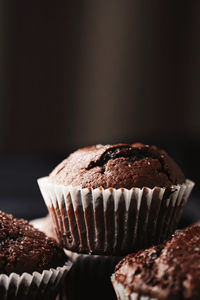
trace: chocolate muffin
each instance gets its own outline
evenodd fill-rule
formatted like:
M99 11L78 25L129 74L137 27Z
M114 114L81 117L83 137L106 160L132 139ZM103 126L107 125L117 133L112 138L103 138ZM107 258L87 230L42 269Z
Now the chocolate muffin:
M81 253L86 253L121 256L137 250L142 249L163 241L174 232L184 206L194 184L185 178L184 174L175 162L169 157L165 151L153 146L138 143L130 145L126 144L92 146L77 150L55 168L49 176L38 180L41 191L55 227L58 239L64 248Z
M58 245L54 239L48 237L42 232L36 229L26 221L22 219L16 219L12 216L0 211L0 291L1 299L54 299L62 282L71 266L71 262L67 261L67 258L62 249Z
M187 299L194 300L200 299L200 224L196 224L183 230L177 230L170 240L162 244L127 256L116 266L114 275L112 280L118 299L143 299L139 297L145 296L149 299L170 300L176 299L177 300Z
M100 145L88 147L77 150L55 168L49 177L51 181L57 184L79 186L82 188L86 188L90 187L94 189L100 187L106 189L111 187L116 189L123 188L132 189L130 188L136 187L140 188L147 187L152 188L156 186L161 187L169 187L173 185L181 184L185 182L185 176L179 167L164 150L161 150L154 146L145 145L140 143L130 145L126 144L108 145Z
M22 219L16 219L11 215L6 214L1 211L0 212L0 273L6 274L8 275L13 272L20 274L24 272L31 273L35 271L40 272L46 269L55 268L59 266L63 266L66 260L66 257L63 251L58 245L54 239L48 237L42 232L36 229L26 221Z

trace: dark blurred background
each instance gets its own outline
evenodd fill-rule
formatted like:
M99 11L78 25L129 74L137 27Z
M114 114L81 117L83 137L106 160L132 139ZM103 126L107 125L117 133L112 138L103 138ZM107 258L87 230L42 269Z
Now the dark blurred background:
M45 215L46 209L38 188L36 179L49 173L61 159L77 148L92 144L101 143L133 142L138 141L157 145L166 149L169 153L180 165L188 178L196 181L196 187L185 210L180 227L200 219L199 186L200 144L200 1L131 1L113 0L59 1L5 1L1 3L0 16L1 21L0 32L0 64L1 68L0 119L0 209L12 213L16 216L31 219Z

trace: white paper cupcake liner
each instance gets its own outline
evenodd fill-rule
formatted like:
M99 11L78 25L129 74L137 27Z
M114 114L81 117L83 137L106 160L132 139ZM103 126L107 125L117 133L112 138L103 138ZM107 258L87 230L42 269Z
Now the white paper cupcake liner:
M106 297L111 300L116 298L110 280L110 278L114 271L114 269L117 264L123 257L105 256L101 255L81 254L75 253L69 250L65 250L66 255L72 260L73 264L66 282L66 287L64 283L60 293L61 300L68 299L94 299L94 291L96 291L95 299L102 299Z
M12 273L8 276L4 274L0 274L0 300L23 300L27 299L32 300L39 300L43 299L47 300L54 299L57 294L58 293L62 283L66 276L72 264L69 260L63 267L57 267L56 269L52 268L49 270L45 270L41 273L37 272L33 272L33 274L29 274L25 272L21 275L15 274L17 273Z
M133 188L129 190L123 188L119 189L110 188L106 189L101 188L93 189L53 184L47 176L38 180L39 187L55 226L58 238L64 248L81 253L88 253L121 256L161 242L171 235L175 230L185 204L194 185L192 181L188 180L183 184L179 185L175 185L169 188L164 188L156 187L152 189L146 187L142 188Z
M124 288L124 286L120 283L118 283L115 279L115 275L113 274L111 278L112 283L118 300L159 300L155 298L152 298L148 296L141 295L137 293L131 292Z

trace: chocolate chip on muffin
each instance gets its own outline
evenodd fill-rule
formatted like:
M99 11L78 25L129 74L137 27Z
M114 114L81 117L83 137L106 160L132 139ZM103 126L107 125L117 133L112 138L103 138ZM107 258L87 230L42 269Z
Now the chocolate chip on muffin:
M22 219L16 219L12 216L0 211L0 273L6 274L8 275L13 272L20 274L24 272L31 273L35 271L42 272L43 270L47 270L51 268L55 268L65 265L66 257L62 249L58 245L54 239L48 237L42 232L36 229L26 221Z
M78 150L73 153L56 167L50 175L51 181L58 184L66 185L79 186L82 188L90 187L94 189L99 187L108 188L125 188L130 189L134 187L142 188L143 187L147 187L152 188L156 186L161 187L169 187L173 185L185 183L185 178L183 173L179 167L165 151L153 146L146 145L139 143L133 144L99 145L84 148Z
M200 299L200 224L196 224L183 230L177 230L170 240L162 244L127 256L116 266L114 277L112 279L115 289L119 299L132 299L131 295L136 297L143 296L150 297L146 299L172 300L175 299L186 299L191 300Z

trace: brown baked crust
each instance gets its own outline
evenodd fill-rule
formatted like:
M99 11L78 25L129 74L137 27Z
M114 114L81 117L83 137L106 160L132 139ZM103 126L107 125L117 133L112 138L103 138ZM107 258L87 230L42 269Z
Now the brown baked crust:
M61 250L54 239L48 237L42 232L36 229L25 220L21 219L16 219L11 215L6 214L0 211L0 273L6 274L8 275L13 272L20 274L24 272L31 273L35 271L41 272L46 269L55 268L59 266L63 266L66 260L66 257L62 249Z
M195 300L200 298L200 224L196 224L184 230L177 230L171 239L163 244L129 255L122 260L115 268L115 279L131 292L139 293L146 296L150 296L154 298L162 300L185 299Z
M50 175L50 180L57 184L77 186L84 188L88 187L95 188L100 187L107 188L112 187L117 189L122 187L129 189L133 187L146 187L153 188L154 186L165 187L170 187L171 185L182 184L185 180L184 174L178 166L169 156L164 150L161 150L154 146L145 145L140 143L133 144L101 145L88 147L77 150L55 168Z

